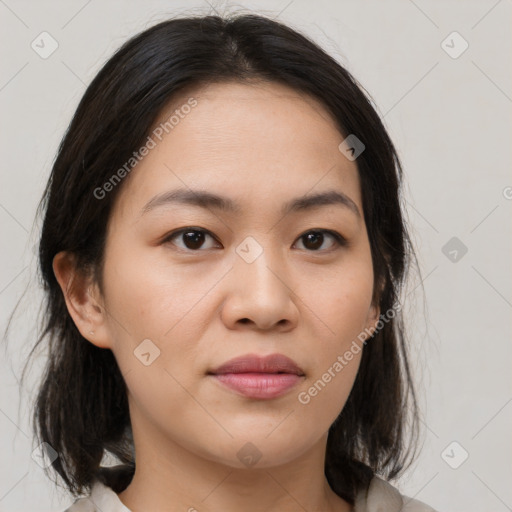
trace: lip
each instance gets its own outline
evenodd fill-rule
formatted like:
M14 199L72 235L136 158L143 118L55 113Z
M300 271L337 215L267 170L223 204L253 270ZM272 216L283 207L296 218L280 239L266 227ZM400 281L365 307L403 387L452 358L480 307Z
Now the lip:
M297 363L288 357L282 354L272 354L265 356L260 356L253 354L248 354L231 359L209 373L217 375L239 373L270 373L275 374L282 373L293 374L303 376L304 374L303 370L299 367Z
M232 359L207 374L216 379L221 384L246 397L258 399L272 399L283 395L300 382L304 376L304 372L293 360L282 354L273 354L263 357L253 354L249 354Z

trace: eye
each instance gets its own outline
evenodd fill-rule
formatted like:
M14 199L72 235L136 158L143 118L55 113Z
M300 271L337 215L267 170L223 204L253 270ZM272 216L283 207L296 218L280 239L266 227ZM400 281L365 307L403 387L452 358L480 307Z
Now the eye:
M180 249L196 251L199 249L209 249L214 248L211 243L205 245L205 240L209 238L216 242L216 239L207 231L203 229L191 227L187 227L173 232L162 241L162 243L172 243L180 248ZM174 239L181 241L183 245L173 242Z
M347 242L345 238L337 232L329 230L321 229L310 230L299 237L299 241L303 240L303 244L304 248L310 251L318 251L323 248L323 250L329 250L329 248L323 247L325 242L326 238L329 239L334 240L334 244L338 246L346 246Z
M171 243L181 249L193 251L212 249L220 245L213 235L206 230L194 227L186 227L170 233L161 243ZM319 252L332 250L333 246L346 246L348 241L340 234L334 231L322 229L315 229L307 232L300 236L298 240L302 242L303 248L311 252ZM327 239L331 239L331 244L326 249L325 244ZM211 243L206 243L209 237Z

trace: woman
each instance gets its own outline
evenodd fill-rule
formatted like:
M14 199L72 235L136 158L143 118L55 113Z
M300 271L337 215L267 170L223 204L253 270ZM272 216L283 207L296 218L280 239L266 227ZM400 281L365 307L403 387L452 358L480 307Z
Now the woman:
M47 295L46 323L39 341L50 340L50 356L34 414L35 427L56 472L75 497L85 492L67 511L200 510L426 511L431 507L401 495L387 480L397 477L411 461L416 442L417 408L409 371L398 298L413 253L400 207L400 166L395 150L375 110L350 74L310 40L280 23L253 14L223 18L215 16L175 19L160 23L128 41L106 64L85 92L59 150L43 200L44 220L38 256ZM102 466L103 457L115 455L117 467Z

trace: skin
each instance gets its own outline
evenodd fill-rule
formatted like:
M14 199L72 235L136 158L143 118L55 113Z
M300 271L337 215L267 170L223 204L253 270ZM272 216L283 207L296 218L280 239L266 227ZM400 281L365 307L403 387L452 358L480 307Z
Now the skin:
M337 149L344 138L325 109L317 101L282 85L263 83L244 84L226 83L200 88L174 99L154 126L193 96L199 103L136 167L125 180L109 220L102 285L75 271L72 254L60 253L54 258L54 271L66 297L68 308L81 334L96 346L112 350L127 384L136 455L136 472L130 485L118 496L130 510L265 511L350 511L351 506L332 491L323 473L328 429L343 408L358 372L360 352L306 405L299 402L297 394L310 388L365 329L375 328L380 310L372 303L373 267L363 212L357 166ZM298 386L279 398L262 401L241 396L219 384L207 372L234 357L249 353L263 355L281 352L297 362L305 374ZM237 200L242 210L237 214L178 203L161 205L142 214L141 210L154 196L179 187L205 190ZM354 202L361 215L338 203L282 215L281 206L292 198L329 190L341 191ZM203 244L191 245L182 235L163 241L171 232L189 226L207 230ZM161 354L147 367L133 353L144 339L151 339ZM250 235L264 252L249 264L234 250ZM331 229L347 239L346 247L327 234L316 245L303 236L314 229ZM250 441L262 457L250 468L240 460L236 453Z

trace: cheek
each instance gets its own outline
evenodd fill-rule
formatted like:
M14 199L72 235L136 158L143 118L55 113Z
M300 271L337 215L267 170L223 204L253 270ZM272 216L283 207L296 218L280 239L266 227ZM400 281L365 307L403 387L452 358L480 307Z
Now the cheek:
M331 425L343 408L352 388L359 369L363 345L358 337L363 331L371 299L371 286L362 286L363 281L349 279L341 281L339 290L326 292L314 303L322 321L327 327L320 327L318 331L327 334L314 336L316 349L311 354L313 372L298 392L297 401L307 418L317 418L323 425ZM346 285L345 292L339 292Z
M195 308L224 273L220 268L213 270L206 266L180 265L172 264L163 251L133 248L128 251L121 250L123 244L117 244L107 255L104 272L106 306L116 321L111 324L113 329L118 332L120 327L124 327L135 339L153 337L164 342L174 329L184 329L182 320L188 315L193 313Z
M335 347L340 348L340 344L350 343L365 327L368 314L370 310L373 288L373 273L371 265L362 260L353 264L342 266L340 270L322 279L318 286L311 286L311 282L308 278L308 286L303 289L304 301L316 317L319 324L325 326L322 330L325 334L324 339L333 341Z
M336 333L337 338L345 341L349 338L357 337L364 328L371 304L372 292L372 284L366 282L367 276L362 276L358 279L355 275L343 280L337 293L332 297L328 305L326 305L330 321L333 323L333 329Z
M371 303L373 284L373 272L370 260L363 254L346 262L336 274L320 281L318 286L304 293L305 301L316 318L314 324L318 327L311 335L316 349L311 354L313 372L298 392L297 401L304 410L304 414L309 418L318 418L325 424L331 424L343 409L357 375L364 345L358 337L364 330Z
M148 251L132 248L125 252L119 243L107 254L104 270L105 294L109 320L108 324L115 357L124 377L131 396L138 410L145 411L144 415L160 417L169 422L174 413L183 416L182 405L190 402L190 396L186 391L194 382L199 347L191 341L198 338L199 331L204 327L198 320L198 314L203 313L201 299L219 278L214 276L201 276L181 266L171 266L164 257L155 261Z
M199 266L171 265L166 257L152 258L150 251L133 249L129 251L111 251L105 263L105 290L106 304L109 314L109 332L115 357L133 395L142 394L139 401L148 404L159 397L155 390L161 391L164 397L174 396L174 400L186 399L178 382L189 388L193 384L202 368L197 363L205 356L201 353L202 347L198 342L211 320L211 291L228 269ZM147 368L138 356L149 351L151 363Z

